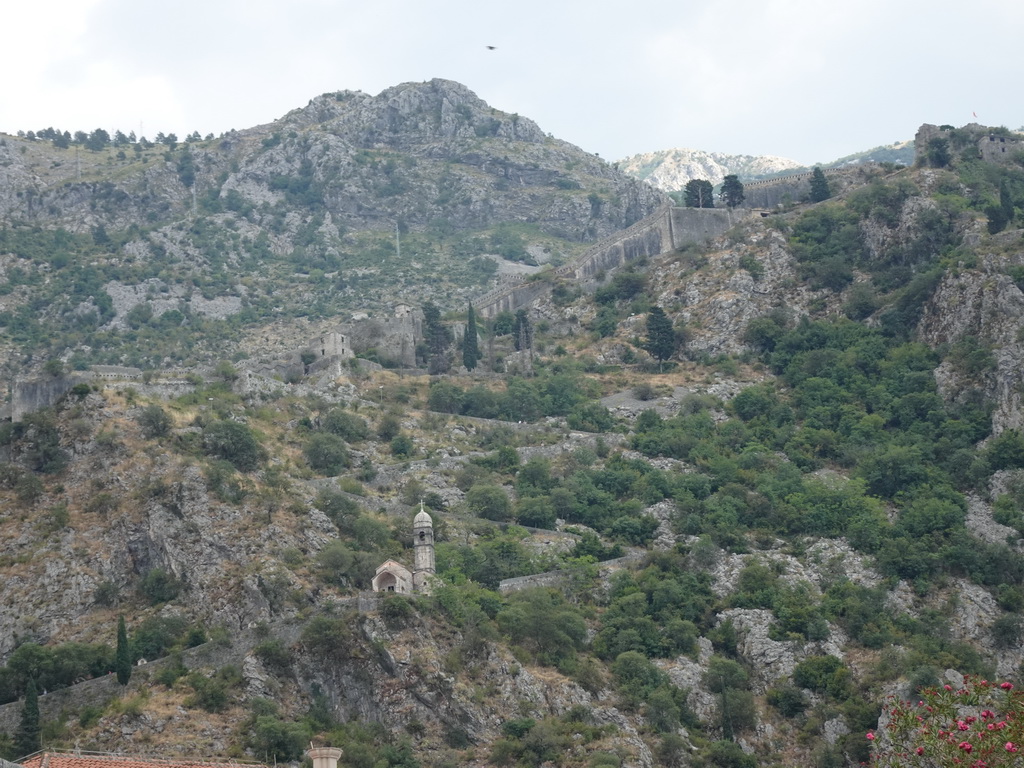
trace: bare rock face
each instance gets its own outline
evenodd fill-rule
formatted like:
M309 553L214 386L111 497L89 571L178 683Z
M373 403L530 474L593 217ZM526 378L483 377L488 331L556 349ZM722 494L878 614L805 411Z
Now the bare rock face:
M295 193L282 179L301 179L302 188L318 196L335 224L347 228L390 226L398 217L412 227L422 227L441 216L455 228L486 227L501 221L531 221L557 236L588 241L627 226L651 213L664 199L656 190L620 173L607 164L569 144L547 136L533 121L492 109L466 87L451 81L437 79L424 83L405 83L373 96L350 92L323 95L266 129L276 130L270 147L246 149L245 160L225 183L221 195L236 194L253 205L275 205ZM564 194L564 190L581 189L592 179L600 179L609 194L598 196Z
M970 396L973 389L980 387L985 395L995 400L996 408L993 417L993 433L998 434L1006 429L1021 429L1024 425L1024 413L1022 409L1021 388L1024 383L1024 344L1017 338L1024 323L1024 294L1009 276L997 270L1024 260L1024 251L1009 257L987 257L980 268L945 275L925 309L919 328L922 340L931 345L950 343L970 337L993 348L995 368L974 375L956 370L947 362L937 369L936 378L940 395L951 402Z
M666 289L656 297L660 305L666 307L681 306L678 315L695 331L687 347L694 353L706 353L713 356L722 353L738 353L744 349L742 335L748 323L778 307L785 307L792 316L804 315L814 293L797 282L797 263L790 253L783 235L755 221L742 225L745 230L741 238L720 238L707 256L707 266L687 277L689 265L683 260L668 261L653 268L652 284L667 286L683 285L680 289ZM757 265L752 273L747 266Z

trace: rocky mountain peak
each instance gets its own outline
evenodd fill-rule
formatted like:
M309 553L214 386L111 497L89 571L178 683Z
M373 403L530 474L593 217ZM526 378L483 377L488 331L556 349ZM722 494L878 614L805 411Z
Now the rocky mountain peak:
M692 179L707 179L715 185L720 184L726 175L736 174L744 178L756 178L788 170L803 167L796 160L773 156L735 155L682 148L675 148L630 156L618 162L620 170L644 180L663 191L679 191Z
M439 142L464 141L492 138L523 142L542 143L547 137L534 122L516 115L508 115L492 108L467 87L457 82L437 78L424 82L399 84L373 96L357 91L341 91L318 96L305 107L289 114L285 119L288 123L303 125L321 124L324 129L341 136L359 147L387 148L405 151Z

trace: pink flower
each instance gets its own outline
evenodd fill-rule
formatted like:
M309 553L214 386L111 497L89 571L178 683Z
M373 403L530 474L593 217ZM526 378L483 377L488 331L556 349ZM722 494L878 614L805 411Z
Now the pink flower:
M990 723L986 726L988 730L995 730L996 728L995 724L991 723Z
M1009 752L1014 753L1018 751L1018 747L1012 742L1007 742L1004 746L1005 750Z
M920 756L921 755L923 755L924 751L923 747L918 747L916 750L916 754Z
M960 749L968 753L972 752L973 747L968 741L963 741L958 744L958 746Z
M985 710L981 711L981 716L983 719L994 718L994 713L990 710Z
M949 685L948 684L944 685L944 690L949 691L953 690L951 689L953 688Z
M969 730L969 727L967 723L963 721L957 721L957 725L959 730L964 731Z
M1004 682L1000 684L1000 688L1004 689L1005 690L1010 690L1013 688L1013 684L1008 682Z
M872 732L868 732L865 737L869 740L874 740L876 735Z

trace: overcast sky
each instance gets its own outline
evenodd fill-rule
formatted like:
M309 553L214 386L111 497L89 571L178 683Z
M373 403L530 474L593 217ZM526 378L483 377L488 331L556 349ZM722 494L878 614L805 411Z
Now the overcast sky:
M921 122L961 125L974 121L1016 129L1024 125L1024 100L1020 95L1024 3L1019 0L846 0L633 0L621 3L592 0L520 0L513 4L483 0L182 0L156 3L150 0L28 0L9 3L2 16L6 32L0 52L0 131L130 129L152 138L158 132L215 134L273 121L321 93L351 88L373 94L398 83L441 77L462 82L493 107L532 118L545 131L612 161L639 152L681 147L737 154L774 154L809 164L912 138Z

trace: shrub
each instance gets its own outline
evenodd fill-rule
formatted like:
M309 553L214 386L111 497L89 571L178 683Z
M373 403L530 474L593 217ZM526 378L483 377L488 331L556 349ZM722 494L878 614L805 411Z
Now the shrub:
M246 425L232 421L219 421L209 424L204 428L202 437L204 449L208 455L214 456L228 461L239 470L245 472L255 470L263 457L263 451L253 432Z
M568 603L560 593L547 589L531 589L510 595L508 606L497 614L496 619L500 628L509 636L513 643L523 646L535 654L541 663L556 664L560 661L574 657L577 650L582 649L586 639L586 625L578 609Z
M399 434L392 438L389 445L390 450L393 455L398 458L407 458L413 455L415 448L412 438L407 435Z
M350 465L349 453L344 441L336 435L331 433L318 433L311 436L303 450L311 468L321 474L332 476L336 475Z
M291 723L285 722L272 715L257 716L248 731L248 745L255 753L275 762L293 762L301 760L307 743L312 735L309 725L305 723Z
M506 492L499 485L474 485L466 495L465 500L466 506L473 515L496 521L508 521L511 516L511 503Z
M141 594L148 599L151 605L169 602L175 599L181 591L182 583L172 574L167 572L160 568L152 568L143 578L139 587Z
M275 638L262 641L254 650L254 653L263 663L269 669L276 674L281 675L289 670L291 662L291 654L287 646L280 639Z
M336 435L349 442L358 442L370 438L370 430L365 420L358 416L341 408L334 408L322 419L322 428L326 431Z
M170 648L181 643L188 630L188 622L183 618L170 616L162 617L158 616L148 618L135 628L132 633L130 643L132 659L144 658L150 660L163 657Z
M826 693L837 699L846 698L850 682L849 672L838 657L829 655L824 656L812 656L799 663L794 670L793 675L794 683L802 688L806 688L819 693Z
M166 413L162 407L156 404L151 404L143 408L137 418L137 421L142 429L144 435L148 438L155 438L164 437L169 434L173 422L170 416Z

